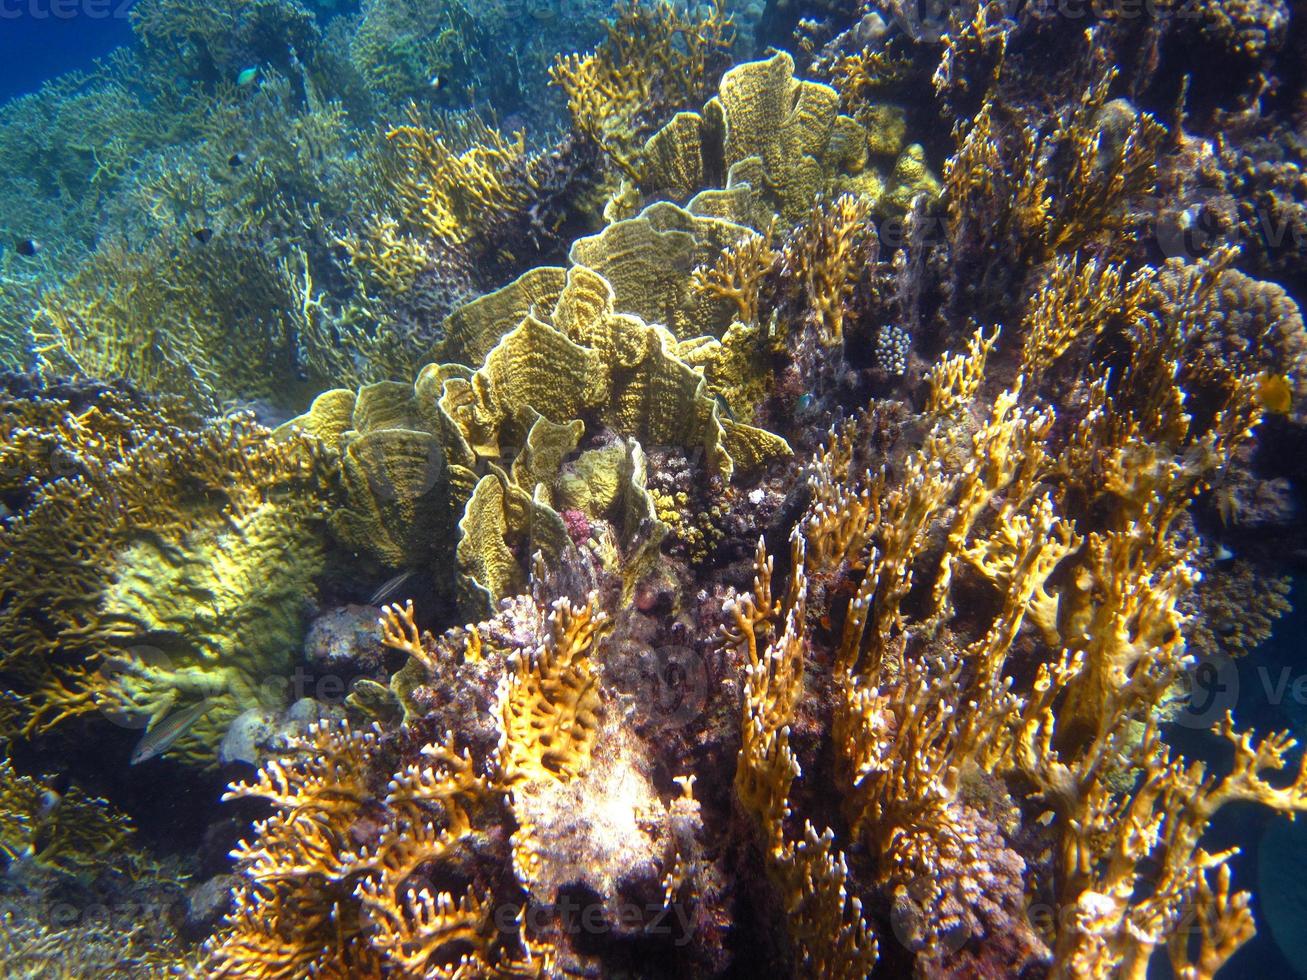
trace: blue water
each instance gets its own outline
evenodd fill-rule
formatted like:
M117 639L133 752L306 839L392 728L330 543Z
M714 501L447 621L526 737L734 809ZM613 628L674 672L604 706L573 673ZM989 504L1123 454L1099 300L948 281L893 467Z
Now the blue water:
M130 20L127 15L133 0L0 0L0 102L37 90L48 79L70 71L89 68L95 59L102 57L131 38Z

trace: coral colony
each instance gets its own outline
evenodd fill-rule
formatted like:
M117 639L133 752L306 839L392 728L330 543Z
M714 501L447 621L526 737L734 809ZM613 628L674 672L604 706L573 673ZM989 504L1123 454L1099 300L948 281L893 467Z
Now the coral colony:
M211 978L731 977L1214 978L1233 956L1294 957L1285 935L1260 936L1244 837L1212 830L1227 804L1251 803L1267 827L1307 808L1307 776L1292 732L1242 722L1233 697L1198 712L1197 668L1254 664L1288 602L1307 536L1297 505L1307 479L1307 333L1295 298L1307 284L1307 20L1282 0L1062 8L989 2L565 3L139 0L130 46L0 107L0 971L8 977Z

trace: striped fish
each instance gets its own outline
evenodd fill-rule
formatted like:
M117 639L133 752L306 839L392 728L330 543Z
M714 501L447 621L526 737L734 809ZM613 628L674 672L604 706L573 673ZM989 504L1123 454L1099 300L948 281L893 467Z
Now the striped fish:
M190 728L193 724L209 710L213 703L212 698L207 698L193 706L174 712L145 734L135 749L130 760L130 765L135 765L160 755L178 741Z

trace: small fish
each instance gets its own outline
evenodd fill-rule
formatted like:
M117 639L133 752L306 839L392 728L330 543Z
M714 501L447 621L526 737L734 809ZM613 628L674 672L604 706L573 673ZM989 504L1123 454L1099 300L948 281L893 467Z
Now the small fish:
M1258 395L1263 409L1267 412L1273 414L1285 415L1289 413L1292 407L1292 389L1287 379L1281 375L1264 375L1260 382L1258 390Z
M20 255L27 257L34 257L42 249L40 244L36 239L28 238L17 243L16 250Z
M212 229L207 227L203 227L192 231L193 237L201 244L207 244L211 239L213 235Z
M369 605L378 606L386 602L416 573L411 569L400 573L383 583L372 596L369 601Z
M192 706L172 713L156 726L145 734L131 756L130 765L135 765L160 755L173 745L189 730L191 726L211 708L213 703L212 699L207 698Z
M429 82L429 87L434 91L439 91L444 89L447 84L447 78L443 75L437 74L432 76Z
M236 82L238 86L244 87L252 84L257 80L259 73L259 69L257 66L244 69L237 76Z
M237 169L245 163L245 157L241 152L236 152L231 155L228 160L228 164L231 169Z
M799 397L797 404L800 411L805 411L811 407L815 401L814 396L810 393L806 393Z

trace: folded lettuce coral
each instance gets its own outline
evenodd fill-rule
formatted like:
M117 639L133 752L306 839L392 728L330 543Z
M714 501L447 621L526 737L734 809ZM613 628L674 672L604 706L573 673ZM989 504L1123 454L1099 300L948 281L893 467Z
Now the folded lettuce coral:
M858 121L839 112L839 94L830 86L794 78L794 59L783 51L769 59L737 65L723 76L720 91L699 113L682 112L648 140L641 155L642 168L635 185L645 197L682 201L707 188L750 186L757 197L751 225L764 228L773 213L788 227L800 220L818 197L845 190L861 193L874 203L884 196L901 209L916 192L934 194L939 186L925 168L920 147L905 149L888 180L868 167L869 135Z
M457 522L462 605L470 614L522 588L535 551L554 561L574 544L559 513L571 510L617 529L613 544L632 570L643 566L632 546L644 553L661 538L655 511L638 478L642 447L675 446L699 451L708 470L728 480L735 470L755 471L790 453L783 438L726 417L697 364L706 365L713 384L737 394L764 384L767 369L759 330L733 324L734 302L693 290L692 270L754 233L722 218L699 216L668 204L575 244L571 269L540 268L457 310L448 319L437 357L481 355L477 368L451 363L426 366L412 387L390 383L320 395L309 412L285 425L323 439L340 450L347 503L331 522L343 542L393 566L414 567L432 561L453 538L448 521ZM606 462L604 453L592 450L561 475L562 457L578 447L582 434L606 429L632 442ZM607 270L621 284L621 297L605 276L585 263ZM478 463L493 466L478 482L471 477ZM682 343L663 318L687 334ZM659 318L651 324L634 312Z
M420 409L414 386L381 381L354 392L337 388L319 395L307 413L286 424L281 431L288 434L298 430L324 441L339 453L344 502L329 518L330 526L344 544L357 551L370 553L388 566L410 568L451 557L453 529L475 482L468 451L456 440L447 448Z
M534 561L550 569L578 562L577 547L586 547L601 570L617 576L628 599L641 578L649 572L667 528L659 519L645 480L645 458L638 442L616 439L600 447L576 451L585 426L578 420L559 426L542 417L534 423L508 474L497 467L479 482L460 524L459 552L461 607L466 614L489 615L499 600L525 590Z

